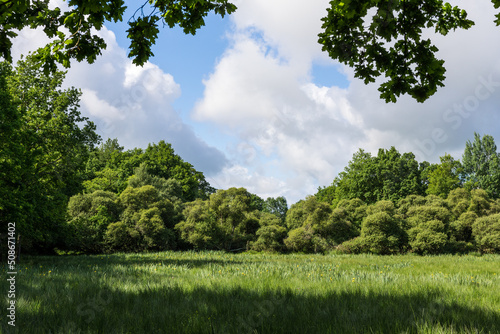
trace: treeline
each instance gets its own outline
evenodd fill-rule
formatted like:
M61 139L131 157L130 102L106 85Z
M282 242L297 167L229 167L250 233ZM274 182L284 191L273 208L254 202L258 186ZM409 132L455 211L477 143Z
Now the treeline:
M88 166L101 162L92 179L83 182L84 192L70 198L68 208L68 225L72 233L67 244L68 249L85 252L132 251L183 249L239 251L248 250L278 252L325 252L395 254L410 252L421 254L462 253L474 252L491 253L500 251L500 201L495 183L499 170L495 143L490 135L482 137L476 134L474 142L467 142L462 163L445 154L440 164L418 163L412 153L401 154L394 148L379 151L376 157L360 150L329 187L320 188L316 194L298 202L289 208L284 197L263 199L243 188L233 188L216 191L208 186L200 174L191 187L183 172L179 176L165 172L176 170L185 163L175 155L168 144L150 145L144 152L140 150L123 152L116 141L109 140L90 155ZM125 166L133 166L138 164L132 175Z
M232 251L309 252L327 252L393 254L410 252L424 254L483 252L500 252L500 157L492 137L475 134L474 140L466 143L461 162L446 154L438 164L417 161L412 153L399 153L395 148L379 150L376 157L360 149L330 186L319 188L316 194L298 202L289 208L284 197L262 199L243 188L216 190L206 181L204 175L176 154L170 144L161 141L150 145L145 149L124 150L115 138L102 143L92 122L80 115L78 103L81 92L75 88L61 89L64 72L44 73L28 58L15 68L5 63L0 64L0 222L5 230L8 222L14 222L24 250L33 253L52 252L56 249L68 252L93 253L124 251L132 252L166 250L205 249Z

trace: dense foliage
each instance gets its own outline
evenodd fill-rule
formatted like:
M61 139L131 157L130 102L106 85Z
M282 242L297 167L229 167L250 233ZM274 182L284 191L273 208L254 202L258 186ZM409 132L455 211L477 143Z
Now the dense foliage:
M60 89L65 73L57 71L47 76L29 59L20 62L15 69L5 63L0 64L0 218L2 228L9 222L16 222L17 232L22 235L24 249L49 249L64 242L64 224L68 198L81 190L81 184L85 177L85 165L90 152L99 140L94 124L80 115L78 102L81 93L74 88L64 90Z
M11 39L18 35L18 31L24 28L42 28L47 37L53 39L50 43L37 51L36 58L46 71L55 70L57 62L68 68L72 59L79 61L85 60L92 64L106 46L106 42L97 32L101 30L106 22L115 22L122 21L126 8L124 0L103 0L97 1L67 0L68 10L49 7L49 0L39 1L1 1L0 6L0 56L8 61L12 61L11 53L12 43ZM144 65L153 54L152 48L158 36L160 25L167 25L171 28L179 24L185 33L194 35L198 29L205 25L204 18L212 12L222 17L235 11L237 7L226 0L156 0L144 2L128 20L127 36L130 40L130 50L128 56L133 59L133 64Z

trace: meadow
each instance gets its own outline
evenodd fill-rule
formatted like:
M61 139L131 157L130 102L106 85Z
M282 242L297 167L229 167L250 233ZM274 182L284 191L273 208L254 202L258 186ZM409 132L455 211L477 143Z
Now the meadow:
M84 256L68 256L24 257L19 265L16 284L16 328L8 326L3 315L1 333L197 333L454 333L500 333L500 255L467 256L454 256L448 255L423 257L414 255L380 256L369 255L235 254L216 252L161 252L157 253ZM1 281L1 291L8 291L6 279ZM4 313L7 306L6 292L1 307Z

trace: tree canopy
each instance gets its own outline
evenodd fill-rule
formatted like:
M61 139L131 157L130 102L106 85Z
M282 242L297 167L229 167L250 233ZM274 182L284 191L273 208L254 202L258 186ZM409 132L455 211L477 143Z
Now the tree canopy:
M362 79L367 84L384 75L387 79L379 88L381 98L388 102L395 102L401 94L408 94L419 102L423 102L435 93L439 87L444 85L445 73L444 60L438 59L435 55L438 50L431 40L423 38L423 32L428 29L433 29L435 33L445 35L458 28L469 29L475 23L468 19L466 11L441 0L370 0L366 1L336 0L330 2L327 16L323 20L323 31L319 35L319 42L331 57L353 68L355 72L355 77ZM500 7L500 0L491 0L496 8ZM500 14L497 15L496 25L500 25Z
M437 34L446 35L454 29L469 29L475 23L468 19L466 11L441 0L367 0L363 1L345 0L333 0L327 10L318 41L331 58L354 68L355 77L362 79L367 84L375 81L378 77L385 76L387 80L379 86L380 97L387 102L396 102L399 95L408 94L419 102L423 102L435 93L439 87L444 86L445 74L444 60L436 58L437 48L430 39L422 37L425 31L431 29ZM72 59L92 63L106 46L105 40L96 33L108 22L122 21L126 7L123 0L102 0L98 1L68 0L69 10L63 11L59 8L50 9L48 0L32 1L15 1L5 0L0 3L0 56L11 62L12 40L22 28L42 28L45 34L52 39L50 43L37 51L36 58L46 71L56 68L57 62L68 68ZM205 23L204 19L210 12L223 17L234 12L238 7L227 0L150 0L143 3L128 20L129 57L133 59L133 64L144 65L153 54L152 47L157 41L160 25L171 27L180 26L186 34L195 34ZM500 8L500 0L491 0L495 8ZM496 17L495 24L500 25L500 12Z
M96 33L103 28L105 22L112 22L122 21L126 8L124 0L67 0L69 10L63 11L59 8L50 9L49 0L31 1L19 1L3 0L0 4L0 56L8 61L12 61L11 52L12 43L11 39L17 36L18 31L26 27L35 28L41 27L46 36L52 39L50 43L37 51L37 58L47 71L55 69L57 62L68 68L72 59L79 61L85 60L92 64L106 46L105 40ZM133 64L144 65L150 57L154 55L151 49L157 39L160 25L167 25L171 28L178 24L186 34L195 34L198 29L205 25L204 18L212 12L222 17L235 11L237 6L225 0L149 0L140 5L128 22L129 27L127 31L130 44L128 56L133 59Z

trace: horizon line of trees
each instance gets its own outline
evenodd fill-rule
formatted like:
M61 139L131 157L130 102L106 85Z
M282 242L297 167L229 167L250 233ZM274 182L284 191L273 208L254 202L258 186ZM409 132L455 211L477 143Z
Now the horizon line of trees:
M482 137L476 133L474 141L466 143L462 162L446 154L439 164L418 163L412 153L400 154L393 146L390 150L380 149L376 157L359 149L342 173L335 179L331 186L319 188L317 193L288 207L285 197L263 199L243 188L211 191L207 196L187 199L182 196L180 184L174 179L160 176L146 164L141 164L121 187L103 187L113 182L102 182L102 175L98 172L96 178L85 183L86 192L72 197L69 202L69 225L75 233L68 249L84 252L171 250L208 250L322 253L332 251L347 253L397 254L410 252L420 254L463 253L473 252L490 253L500 252L500 201L497 181L500 174L499 156L493 138L487 135ZM113 168L107 174L113 176Z

